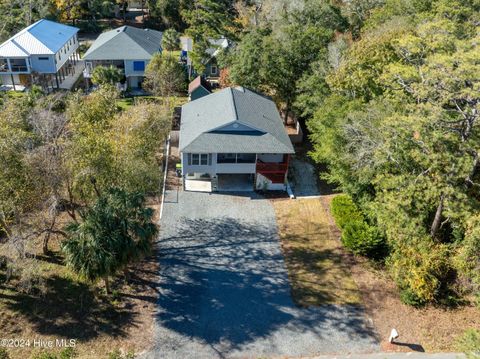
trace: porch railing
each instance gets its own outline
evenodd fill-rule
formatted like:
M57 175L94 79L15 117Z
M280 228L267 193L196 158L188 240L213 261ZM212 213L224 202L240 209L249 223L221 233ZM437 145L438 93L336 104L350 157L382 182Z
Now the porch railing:
M288 164L287 162L275 163L269 163L258 161L257 162L257 166L256 164L257 172L270 173L283 173L287 172L288 168Z

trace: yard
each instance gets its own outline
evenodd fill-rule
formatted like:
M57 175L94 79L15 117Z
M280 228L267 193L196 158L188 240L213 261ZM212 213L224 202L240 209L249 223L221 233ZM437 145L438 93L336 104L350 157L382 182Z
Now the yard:
M350 267L352 259L344 250L335 235L334 226L324 208L321 199L300 199L295 201L287 200L279 200L274 202L281 241L291 282L293 298L297 304L302 306L332 304L361 304L360 292L351 274Z
M8 352L11 358L25 359L46 350L34 346L33 340L76 339L75 351L79 358L106 358L111 351L118 349L128 352L138 352L151 345L153 319L157 297L156 289L158 265L157 256L151 256L134 267L130 268L129 281L125 282L123 276L118 276L113 284L111 296L105 296L103 287L89 284L81 280L64 266L57 239L51 242L52 255L47 256L41 255L41 245L33 249L31 255L36 255L39 265L36 271L42 281L37 290L20 292L13 286L20 284L14 279L8 283L4 281L6 274L4 269L0 268L0 317L1 339L30 339L30 346L23 348L9 348ZM59 352L63 349L55 347L47 352Z
M396 285L382 268L378 268L362 258L356 258L346 253L339 239L340 234L329 212L332 196L324 196L315 199L291 200L273 200L276 213L279 231L292 290L292 295L296 303L307 306L316 305L354 303L363 305L369 318L373 321L374 326L381 341L381 350L386 351L409 351L454 352L460 350L457 343L459 338L467 328L480 328L480 319L478 308L469 305L452 308L430 306L422 309L417 309L402 303ZM388 337L392 328L396 328L400 335L397 345L388 344Z
M124 111L129 109L130 107L134 106L137 101L159 101L162 97L148 96L139 96L135 97L128 97L122 98L117 100L117 105L120 109ZM188 97L182 96L174 96L169 99L172 103L173 107L181 106L188 101Z

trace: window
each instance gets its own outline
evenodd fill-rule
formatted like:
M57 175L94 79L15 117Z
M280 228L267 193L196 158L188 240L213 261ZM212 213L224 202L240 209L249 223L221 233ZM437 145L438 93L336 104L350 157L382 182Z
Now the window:
M237 154L237 163L255 163L256 161L256 155L254 154Z
M210 161L210 157L209 154L190 154L190 159L189 164L198 166L199 165L205 166L209 165Z
M256 161L256 154L252 154L244 153L246 154L224 153L219 153L217 156L217 163L222 164L235 163L239 164L244 163L255 163Z
M143 61L134 61L133 63L133 67L134 71L144 71L145 69L145 62Z
M236 163L236 154L234 153L219 153L217 156L217 163L223 164L221 163Z
M38 60L44 61L48 61L50 59L47 57L38 57Z
M216 65L212 65L211 68L211 74L213 75L217 75L218 73L218 69Z

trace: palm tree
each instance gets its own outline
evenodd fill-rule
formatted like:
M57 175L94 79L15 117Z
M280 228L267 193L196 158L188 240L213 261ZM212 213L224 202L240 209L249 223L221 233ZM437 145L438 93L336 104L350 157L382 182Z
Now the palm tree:
M180 41L179 34L175 29L171 28L166 30L163 34L162 39L162 48L170 52L170 57L172 53L172 51L178 50L180 47Z
M103 66L99 66L95 67L92 73L91 80L93 84L100 85L115 85L122 80L123 74L121 70L111 64L109 67Z
M67 265L78 274L87 280L94 282L100 279L104 280L106 292L110 294L109 278L150 252L152 244L152 239L157 235L157 227L152 222L153 210L145 207L145 197L138 193L127 193L121 189L112 188L100 197L94 205L81 213L82 222L69 224L66 229L69 238L62 243L62 249L65 254Z

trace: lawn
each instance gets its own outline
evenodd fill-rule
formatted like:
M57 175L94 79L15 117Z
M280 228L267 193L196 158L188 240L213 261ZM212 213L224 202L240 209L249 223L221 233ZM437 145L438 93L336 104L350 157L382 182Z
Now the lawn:
M117 105L120 109L124 111L128 109L132 106L134 105L134 98L132 97L128 97L126 98L122 98L117 100Z
M274 204L280 237L291 284L293 298L296 303L303 306L334 304L361 304L360 292L352 276L349 268L352 260L350 256L346 254L335 234L335 227L331 221L320 199L302 199L300 200L274 200Z
M424 308L416 308L406 305L401 302L398 288L381 265L376 265L361 257L353 257L345 252L339 239L341 233L336 226L330 213L331 195L314 199L294 200L277 200L273 201L277 216L277 220L292 288L292 294L296 302L302 305L361 303L372 322L380 338L382 351L409 351L454 352L459 350L458 340L468 328L480 328L479 308L469 304L452 308L441 306L428 306ZM399 344L388 344L388 337L392 328L396 328L400 334Z
M163 98L154 96L138 96L136 97L128 97L117 100L117 105L120 109L124 111L128 109L132 106L135 105L136 101L159 101ZM187 102L188 102L188 97L184 96L173 96L169 99L174 107L181 106Z

